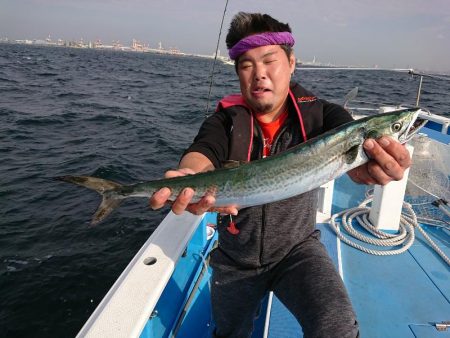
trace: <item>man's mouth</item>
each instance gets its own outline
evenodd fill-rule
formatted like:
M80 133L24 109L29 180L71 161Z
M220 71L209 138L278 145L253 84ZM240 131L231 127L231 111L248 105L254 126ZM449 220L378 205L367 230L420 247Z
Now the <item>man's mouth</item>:
M251 91L255 94L261 94L267 92L271 91L270 90L270 89L262 87L258 87L254 89Z

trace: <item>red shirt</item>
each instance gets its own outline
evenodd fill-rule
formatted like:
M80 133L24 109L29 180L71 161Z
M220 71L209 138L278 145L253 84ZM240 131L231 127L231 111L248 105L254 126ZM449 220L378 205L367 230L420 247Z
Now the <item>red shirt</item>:
M259 126L260 126L263 133L263 140L264 146L263 157L266 157L270 155L270 151L274 140L278 132L288 116L287 111L285 111L275 120L271 122L267 123L261 121L257 118Z

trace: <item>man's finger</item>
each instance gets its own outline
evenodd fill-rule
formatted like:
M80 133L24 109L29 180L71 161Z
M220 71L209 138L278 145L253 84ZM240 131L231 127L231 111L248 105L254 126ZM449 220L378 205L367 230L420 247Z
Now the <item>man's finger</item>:
M178 196L172 206L172 211L176 214L178 215L184 212L191 201L191 200L194 195L194 190L190 188L185 188Z
M391 139L388 137L382 137L377 141L384 150L391 156L392 156L401 167L407 169L411 164L411 158L409 153L405 146L396 141Z
M150 207L155 210L160 208L164 206L166 203L171 194L171 193L170 189L166 188L162 188L154 193L152 197L150 199Z
M235 207L229 206L231 207L213 207L208 210L208 211L221 213L222 214L231 215L235 216L238 215L238 209Z
M178 170L168 170L167 172L166 170L164 177L166 178L170 178L182 176L185 176L186 174Z
M165 176L165 178L170 178L183 176L195 174L195 173L192 169L186 168L180 168L182 169L170 170L166 171Z
M385 171L378 163L374 161L370 161L367 167L367 171L374 183L372 184L385 185L393 180L393 177L389 176Z
M380 174L379 169L381 169L385 174L393 179L398 180L403 177L404 168L400 166L396 159L387 152L384 149L379 143L369 138L364 144L364 148L368 156L374 161L378 164L378 167L370 163L369 169L369 173L376 181L380 182L385 181L384 176ZM385 146L389 146L390 142L393 142L384 137L378 141L382 143L384 142Z
M212 196L204 196L199 202L191 204L187 207L187 210L192 213L196 215L200 215L204 213L210 209L214 204L216 199Z
M354 182L358 183L359 184L366 184L370 185L372 184L376 184L376 182L370 175L367 168L368 164L369 163L366 163L349 171L348 174Z

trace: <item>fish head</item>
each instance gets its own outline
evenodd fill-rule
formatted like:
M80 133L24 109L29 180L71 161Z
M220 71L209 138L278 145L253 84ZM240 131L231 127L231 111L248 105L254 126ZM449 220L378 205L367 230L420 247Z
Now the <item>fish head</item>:
M367 123L365 127L366 137L376 139L384 136L388 136L403 144L407 142L426 124L427 120L419 117L421 110L420 108L407 108L377 115L367 119Z

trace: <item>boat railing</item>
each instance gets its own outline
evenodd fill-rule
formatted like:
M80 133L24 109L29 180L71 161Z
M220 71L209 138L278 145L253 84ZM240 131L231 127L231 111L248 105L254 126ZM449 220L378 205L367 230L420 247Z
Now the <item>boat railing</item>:
M168 214L142 247L119 277L78 334L77 337L139 337L144 327L151 316L156 305L174 270L175 266L204 216L198 216L185 212L180 217L170 212Z

